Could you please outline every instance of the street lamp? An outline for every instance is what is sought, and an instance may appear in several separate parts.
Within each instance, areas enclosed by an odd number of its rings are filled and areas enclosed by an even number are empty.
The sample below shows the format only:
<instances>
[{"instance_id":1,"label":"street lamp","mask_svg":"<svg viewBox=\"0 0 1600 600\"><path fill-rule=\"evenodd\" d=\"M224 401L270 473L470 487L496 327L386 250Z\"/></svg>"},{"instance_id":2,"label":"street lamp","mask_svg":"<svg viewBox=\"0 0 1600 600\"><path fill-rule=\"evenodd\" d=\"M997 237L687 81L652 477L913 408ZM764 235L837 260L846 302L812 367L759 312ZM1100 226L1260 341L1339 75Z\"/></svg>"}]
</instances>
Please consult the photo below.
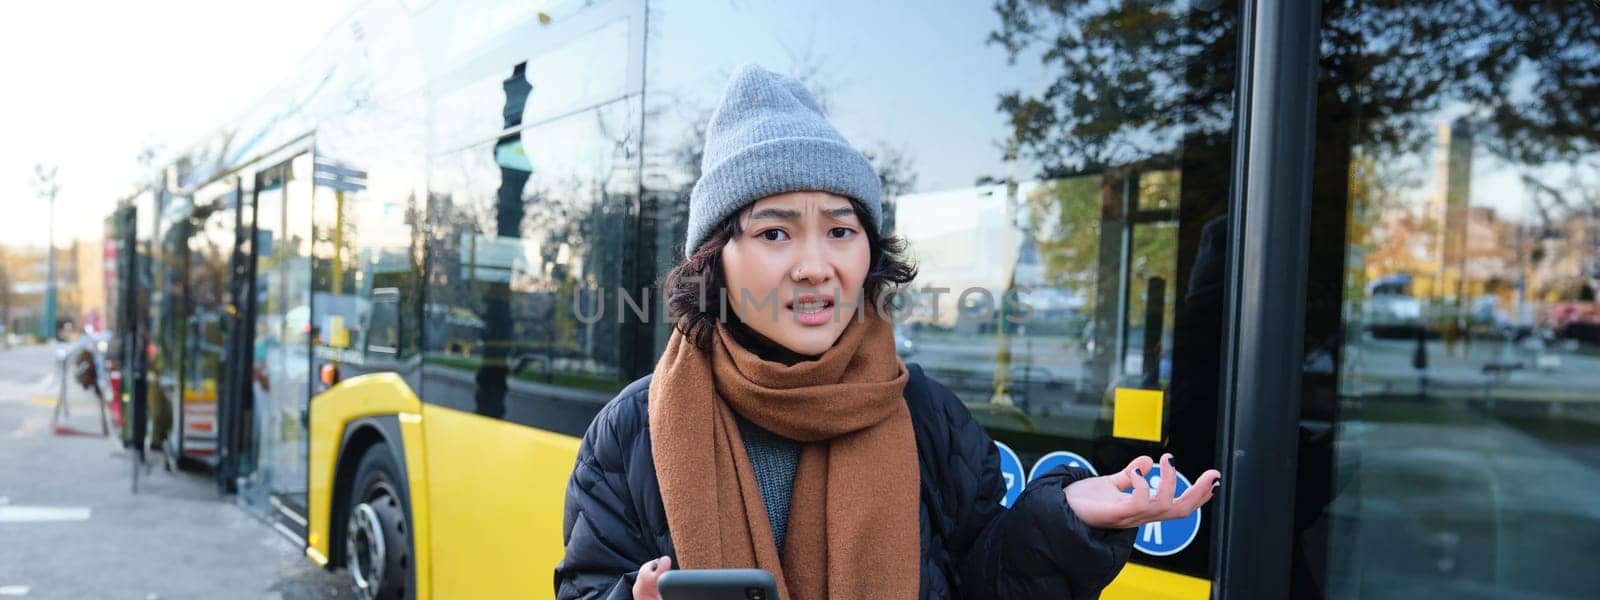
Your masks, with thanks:
<instances>
[{"instance_id":1,"label":"street lamp","mask_svg":"<svg viewBox=\"0 0 1600 600\"><path fill-rule=\"evenodd\" d=\"M54 205L58 190L55 180L58 167L51 167L47 170L43 165L35 164L35 185L41 198L47 199L49 206L49 226L47 246L48 271L44 304L44 317L40 327L41 335L48 339L55 338L57 331L56 319L57 277L53 239L54 229Z\"/></svg>"}]
</instances>

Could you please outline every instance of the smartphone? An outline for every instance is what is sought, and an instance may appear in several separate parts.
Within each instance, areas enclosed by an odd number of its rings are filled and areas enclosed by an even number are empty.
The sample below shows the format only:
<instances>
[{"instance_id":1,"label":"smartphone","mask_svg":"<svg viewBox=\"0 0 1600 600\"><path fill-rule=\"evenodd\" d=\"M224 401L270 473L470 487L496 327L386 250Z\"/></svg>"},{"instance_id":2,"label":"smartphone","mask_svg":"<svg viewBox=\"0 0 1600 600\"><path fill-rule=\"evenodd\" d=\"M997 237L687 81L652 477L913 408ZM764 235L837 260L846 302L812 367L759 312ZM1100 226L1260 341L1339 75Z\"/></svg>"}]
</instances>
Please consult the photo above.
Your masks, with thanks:
<instances>
[{"instance_id":1,"label":"smartphone","mask_svg":"<svg viewBox=\"0 0 1600 600\"><path fill-rule=\"evenodd\" d=\"M663 600L779 600L775 579L769 572L759 569L689 569L668 571L658 579L658 589Z\"/></svg>"}]
</instances>

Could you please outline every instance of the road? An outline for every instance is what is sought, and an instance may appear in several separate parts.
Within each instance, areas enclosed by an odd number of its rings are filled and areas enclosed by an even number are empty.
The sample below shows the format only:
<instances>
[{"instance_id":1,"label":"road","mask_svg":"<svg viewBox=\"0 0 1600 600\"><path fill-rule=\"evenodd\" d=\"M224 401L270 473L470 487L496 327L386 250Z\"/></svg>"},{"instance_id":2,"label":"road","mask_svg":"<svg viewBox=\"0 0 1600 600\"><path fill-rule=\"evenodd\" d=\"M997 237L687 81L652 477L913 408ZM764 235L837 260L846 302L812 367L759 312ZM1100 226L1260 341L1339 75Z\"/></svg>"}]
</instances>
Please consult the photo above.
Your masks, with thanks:
<instances>
[{"instance_id":1,"label":"road","mask_svg":"<svg viewBox=\"0 0 1600 600\"><path fill-rule=\"evenodd\" d=\"M54 366L54 347L32 346L0 350L0 598L148 600L234 598L301 599L348 598L344 575L321 571L304 558L294 545L228 498L220 498L209 475L163 471L159 466L143 479L137 496L130 491L131 458L109 438L52 435L50 419L58 385L49 375ZM69 385L73 427L98 431L92 395Z\"/></svg>"}]
</instances>

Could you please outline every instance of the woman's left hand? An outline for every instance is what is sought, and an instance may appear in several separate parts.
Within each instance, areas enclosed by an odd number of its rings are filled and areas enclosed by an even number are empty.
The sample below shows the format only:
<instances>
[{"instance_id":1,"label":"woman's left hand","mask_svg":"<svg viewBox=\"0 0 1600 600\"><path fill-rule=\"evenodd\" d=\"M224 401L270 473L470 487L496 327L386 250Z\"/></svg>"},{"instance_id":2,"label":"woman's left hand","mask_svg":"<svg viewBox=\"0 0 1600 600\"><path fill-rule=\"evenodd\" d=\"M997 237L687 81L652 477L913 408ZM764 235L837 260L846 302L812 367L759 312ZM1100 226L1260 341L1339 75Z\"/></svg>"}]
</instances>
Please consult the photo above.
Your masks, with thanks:
<instances>
[{"instance_id":1,"label":"woman's left hand","mask_svg":"<svg viewBox=\"0 0 1600 600\"><path fill-rule=\"evenodd\" d=\"M1220 473L1214 469L1204 472L1183 495L1175 498L1176 477L1161 477L1158 490L1150 490L1146 477L1153 463L1152 459L1141 455L1119 473L1079 480L1067 486L1064 491L1068 504L1080 520L1093 527L1105 529L1128 529L1147 523L1179 518L1189 514L1210 500L1216 487L1220 486ZM1160 460L1161 474L1173 473L1170 454L1163 454Z\"/></svg>"}]
</instances>

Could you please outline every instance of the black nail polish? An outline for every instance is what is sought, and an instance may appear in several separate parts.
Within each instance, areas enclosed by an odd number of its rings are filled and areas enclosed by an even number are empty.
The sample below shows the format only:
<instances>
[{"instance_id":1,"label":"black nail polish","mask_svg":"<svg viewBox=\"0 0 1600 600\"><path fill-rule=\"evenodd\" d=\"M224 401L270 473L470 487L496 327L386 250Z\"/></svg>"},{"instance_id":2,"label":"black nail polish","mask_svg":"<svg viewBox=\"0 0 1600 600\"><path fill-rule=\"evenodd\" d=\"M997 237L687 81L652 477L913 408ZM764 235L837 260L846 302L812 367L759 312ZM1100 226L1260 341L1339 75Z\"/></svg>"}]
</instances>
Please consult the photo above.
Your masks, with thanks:
<instances>
[{"instance_id":1,"label":"black nail polish","mask_svg":"<svg viewBox=\"0 0 1600 600\"><path fill-rule=\"evenodd\" d=\"M653 560L650 564L650 571L653 572L657 571L658 567L658 560Z\"/></svg>"},{"instance_id":2,"label":"black nail polish","mask_svg":"<svg viewBox=\"0 0 1600 600\"><path fill-rule=\"evenodd\" d=\"M1143 477L1144 475L1142 471L1141 470L1136 468L1135 471L1136 475Z\"/></svg>"}]
</instances>

